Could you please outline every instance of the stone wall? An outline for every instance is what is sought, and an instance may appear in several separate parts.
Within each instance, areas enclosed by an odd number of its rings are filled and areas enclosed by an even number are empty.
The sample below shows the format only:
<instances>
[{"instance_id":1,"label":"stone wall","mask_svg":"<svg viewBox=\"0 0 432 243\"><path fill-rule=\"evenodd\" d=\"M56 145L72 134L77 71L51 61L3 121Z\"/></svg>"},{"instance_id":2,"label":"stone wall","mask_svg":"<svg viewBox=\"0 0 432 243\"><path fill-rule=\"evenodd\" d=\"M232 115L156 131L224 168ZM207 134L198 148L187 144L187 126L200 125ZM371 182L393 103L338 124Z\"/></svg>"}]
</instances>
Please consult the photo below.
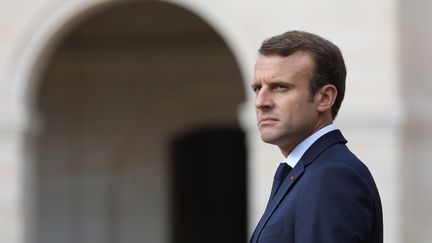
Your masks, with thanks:
<instances>
[{"instance_id":1,"label":"stone wall","mask_svg":"<svg viewBox=\"0 0 432 243\"><path fill-rule=\"evenodd\" d=\"M428 109L430 81L431 33L429 26L431 5L425 0L411 2L391 1L348 1L332 0L320 5L313 1L227 1L180 0L171 2L194 12L209 23L225 40L238 62L244 81L244 90L248 92L257 48L263 39L290 29L301 29L316 33L328 38L340 47L346 60L348 72L346 97L336 123L343 131L349 141L349 146L369 167L374 175L382 197L385 221L385 242L391 243L414 242L429 242L432 236L428 229L431 225L428 206L431 192L427 178L431 170L428 164L431 124ZM22 210L27 203L23 198L29 193L23 185L25 176L32 168L21 147L25 142L25 131L35 122L31 120L32 95L36 88L38 64L44 60L44 53L74 18L84 12L91 15L96 6L107 1L98 0L86 1L46 0L29 1L18 0L0 2L0 98L2 102L0 108L1 173L0 178L4 187L0 192L0 242L21 242L31 213ZM242 125L247 132L249 148L249 210L250 230L254 227L265 206L274 169L281 158L278 150L259 141L253 111L253 97L250 92L239 113Z\"/></svg>"}]
</instances>

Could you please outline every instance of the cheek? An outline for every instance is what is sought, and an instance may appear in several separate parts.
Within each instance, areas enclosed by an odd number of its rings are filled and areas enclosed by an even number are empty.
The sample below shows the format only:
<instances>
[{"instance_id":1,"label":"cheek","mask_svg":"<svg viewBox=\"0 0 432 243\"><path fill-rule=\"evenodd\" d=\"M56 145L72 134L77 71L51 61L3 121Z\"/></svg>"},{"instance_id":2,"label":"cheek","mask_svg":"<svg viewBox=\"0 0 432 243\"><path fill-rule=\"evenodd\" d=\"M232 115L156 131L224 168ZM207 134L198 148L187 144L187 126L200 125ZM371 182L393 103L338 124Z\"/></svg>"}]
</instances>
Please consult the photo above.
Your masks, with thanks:
<instances>
[{"instance_id":1,"label":"cheek","mask_svg":"<svg viewBox=\"0 0 432 243\"><path fill-rule=\"evenodd\" d=\"M303 102L299 101L299 99L289 99L285 101L283 105L282 110L286 115L293 118L297 116L303 112L305 108L305 106Z\"/></svg>"},{"instance_id":2,"label":"cheek","mask_svg":"<svg viewBox=\"0 0 432 243\"><path fill-rule=\"evenodd\" d=\"M284 109L282 109L284 119L288 122L294 123L298 123L307 122L311 117L315 117L316 112L314 112L314 107L313 103L306 101L293 100L291 103L286 103Z\"/></svg>"}]
</instances>

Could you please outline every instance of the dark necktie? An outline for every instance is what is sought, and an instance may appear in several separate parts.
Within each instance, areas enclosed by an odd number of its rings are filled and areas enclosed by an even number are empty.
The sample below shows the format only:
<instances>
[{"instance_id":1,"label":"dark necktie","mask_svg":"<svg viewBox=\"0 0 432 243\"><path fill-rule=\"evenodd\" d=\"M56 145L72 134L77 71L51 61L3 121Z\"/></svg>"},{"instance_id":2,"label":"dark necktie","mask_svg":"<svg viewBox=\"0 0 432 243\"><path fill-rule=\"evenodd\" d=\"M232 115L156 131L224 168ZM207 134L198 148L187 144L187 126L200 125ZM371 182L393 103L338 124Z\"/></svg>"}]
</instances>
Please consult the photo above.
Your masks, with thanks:
<instances>
[{"instance_id":1,"label":"dark necktie","mask_svg":"<svg viewBox=\"0 0 432 243\"><path fill-rule=\"evenodd\" d=\"M270 197L268 202L267 207L254 232L250 241L250 243L255 242L257 242L258 236L259 238L260 233L256 231L257 229L261 228L263 223L266 223L263 221L265 217L264 216L267 212L269 206L272 200L276 194L280 186L284 180L291 170L292 169L287 163L283 162L278 167L275 174L273 183Z\"/></svg>"},{"instance_id":2,"label":"dark necktie","mask_svg":"<svg viewBox=\"0 0 432 243\"><path fill-rule=\"evenodd\" d=\"M269 200L269 204L271 200L272 200L279 188L286 176L288 175L292 168L286 163L284 162L282 163L280 163L277 169L275 174L271 192Z\"/></svg>"}]
</instances>

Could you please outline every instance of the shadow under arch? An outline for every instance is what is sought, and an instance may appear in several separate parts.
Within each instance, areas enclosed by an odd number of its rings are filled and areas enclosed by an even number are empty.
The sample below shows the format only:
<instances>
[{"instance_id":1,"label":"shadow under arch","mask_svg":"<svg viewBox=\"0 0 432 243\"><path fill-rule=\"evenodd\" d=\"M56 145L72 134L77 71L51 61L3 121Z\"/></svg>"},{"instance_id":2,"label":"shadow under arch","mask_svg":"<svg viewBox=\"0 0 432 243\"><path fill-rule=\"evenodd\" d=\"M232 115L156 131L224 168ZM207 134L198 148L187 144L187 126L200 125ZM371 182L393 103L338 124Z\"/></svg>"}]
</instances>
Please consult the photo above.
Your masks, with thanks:
<instances>
[{"instance_id":1,"label":"shadow under arch","mask_svg":"<svg viewBox=\"0 0 432 243\"><path fill-rule=\"evenodd\" d=\"M208 24L192 13L175 5L163 2L127 2L108 5L78 21L58 38L40 73L30 106L40 124L37 131L31 131L29 156L34 168L31 182L33 194L29 195L34 215L30 223L30 242L156 242L181 242L169 237L170 230L169 146L174 135L201 127L235 127L241 133L238 122L237 106L245 99L242 79L235 59L224 41ZM246 161L239 161L240 167L245 169ZM216 147L214 153L225 153ZM246 181L244 177L233 183Z\"/></svg>"}]
</instances>

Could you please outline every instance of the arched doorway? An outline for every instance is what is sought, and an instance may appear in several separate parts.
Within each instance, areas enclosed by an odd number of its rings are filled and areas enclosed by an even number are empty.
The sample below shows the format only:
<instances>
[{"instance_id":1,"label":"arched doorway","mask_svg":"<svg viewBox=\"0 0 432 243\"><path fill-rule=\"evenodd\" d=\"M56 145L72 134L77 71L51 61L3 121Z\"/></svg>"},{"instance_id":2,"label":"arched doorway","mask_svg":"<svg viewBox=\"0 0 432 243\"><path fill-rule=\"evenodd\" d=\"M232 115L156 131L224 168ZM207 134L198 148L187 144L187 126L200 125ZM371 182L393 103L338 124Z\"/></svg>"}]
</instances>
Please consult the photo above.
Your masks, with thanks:
<instances>
[{"instance_id":1,"label":"arched doorway","mask_svg":"<svg viewBox=\"0 0 432 243\"><path fill-rule=\"evenodd\" d=\"M171 4L159 2L127 2L109 6L77 22L54 49L53 54L42 71L35 94L34 113L40 123L29 145L31 159L35 169L32 178L32 199L35 215L31 224L33 242L55 243L98 242L104 243L131 242L184 242L185 238L170 237L178 226L170 222L178 220L172 203L176 201L171 185L173 140L188 131L229 127L241 134L238 122L237 107L245 98L240 72L232 54L220 36L200 18L186 10ZM241 204L226 210L239 213L230 217L241 217L237 228L246 235L246 211L245 182L246 158L240 156L242 160L238 162L243 173L237 178L231 178L229 182L218 180L227 179L223 175L208 182L217 188L227 183L244 185L238 189ZM229 155L221 147L215 147L211 153ZM238 139L235 146L244 147L242 139ZM233 237L226 235L226 243ZM213 201L206 201L210 207ZM226 171L233 169L227 165Z\"/></svg>"}]
</instances>

